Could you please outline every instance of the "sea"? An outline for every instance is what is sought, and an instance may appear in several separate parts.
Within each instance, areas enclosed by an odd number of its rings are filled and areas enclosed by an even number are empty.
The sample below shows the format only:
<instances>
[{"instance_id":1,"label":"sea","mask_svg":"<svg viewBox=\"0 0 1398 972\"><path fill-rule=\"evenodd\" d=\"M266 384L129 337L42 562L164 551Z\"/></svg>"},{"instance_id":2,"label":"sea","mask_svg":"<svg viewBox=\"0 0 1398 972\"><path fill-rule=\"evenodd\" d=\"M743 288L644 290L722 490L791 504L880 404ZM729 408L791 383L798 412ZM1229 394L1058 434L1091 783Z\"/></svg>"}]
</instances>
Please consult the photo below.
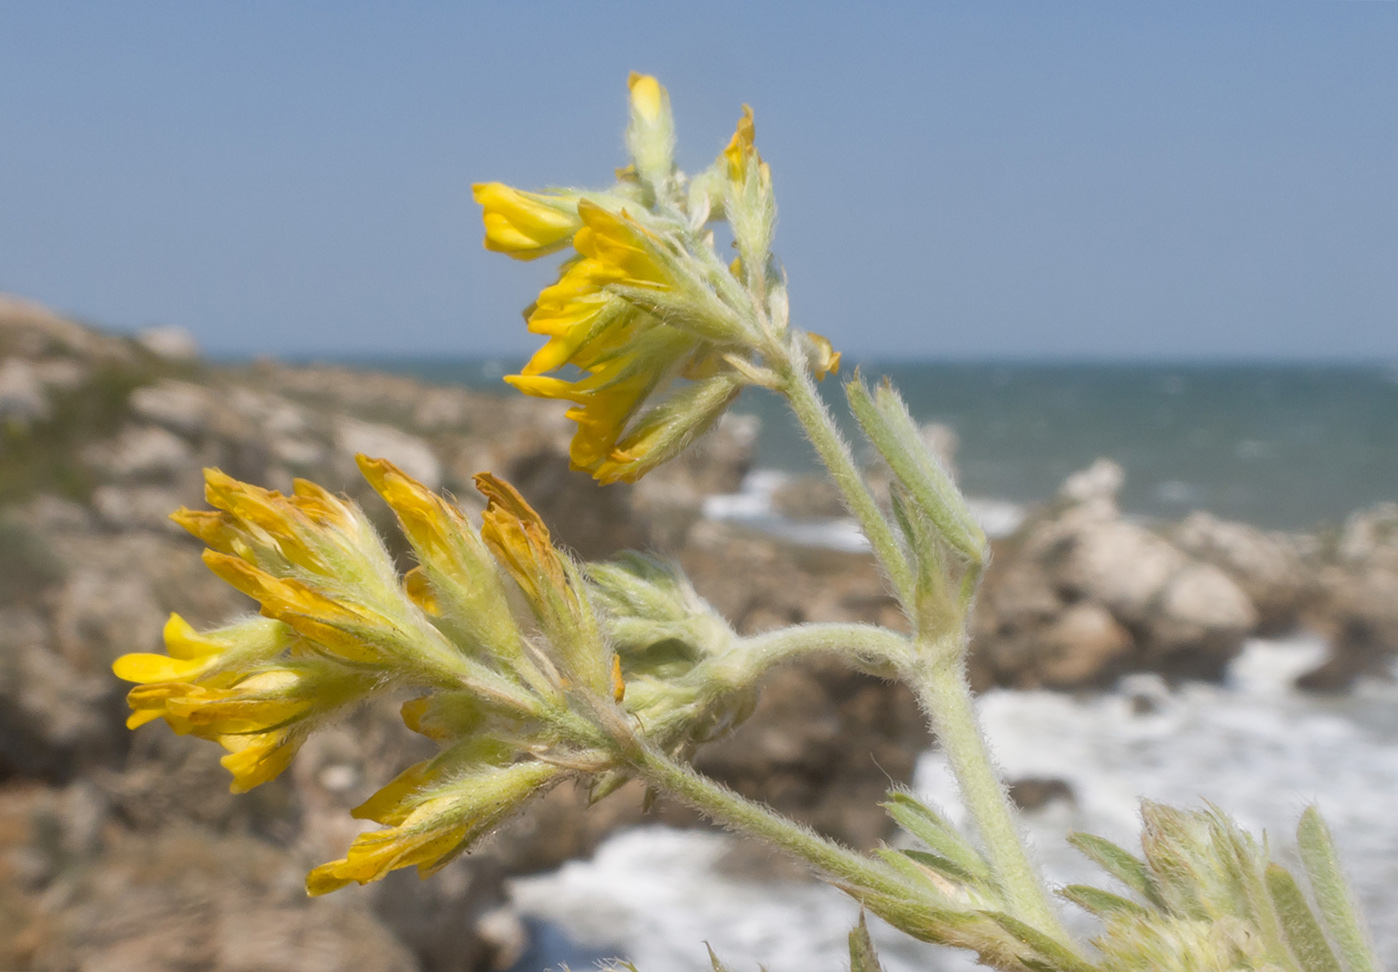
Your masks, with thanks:
<instances>
[{"instance_id":1,"label":"sea","mask_svg":"<svg viewBox=\"0 0 1398 972\"><path fill-rule=\"evenodd\" d=\"M858 362L858 371L872 381L886 374L901 391L917 420L948 425L959 439L956 461L961 486L970 496L988 501L1030 504L1049 498L1066 476L1105 455L1121 464L1128 475L1121 499L1125 511L1145 518L1174 519L1196 508L1269 528L1297 530L1333 527L1354 509L1398 497L1398 362L1349 365L963 362ZM749 389L733 408L762 420L755 462L760 469L799 474L817 471L816 457L775 395ZM514 394L500 379L520 366L521 360L477 359L359 359L353 363L439 382ZM822 388L837 417L842 417L840 381L828 378ZM853 424L845 421L846 433L858 440Z\"/></svg>"},{"instance_id":2,"label":"sea","mask_svg":"<svg viewBox=\"0 0 1398 972\"><path fill-rule=\"evenodd\" d=\"M1283 530L1333 530L1355 509L1398 498L1398 368L1389 365L929 363L863 363L865 376L890 375L919 421L944 423L957 433L959 481L992 534L1011 531L1026 509L1049 498L1067 475L1103 456L1119 461L1128 476L1121 500L1125 512L1146 522L1177 519L1194 509ZM1366 680L1344 697L1317 696L1296 692L1291 681L1323 657L1325 645L1303 632L1283 639L1250 641L1221 683L1170 685L1151 675L1132 675L1111 689L1077 694L996 689L978 699L978 712L1005 776L1062 779L1068 794L1025 816L1026 835L1050 880L1059 884L1103 879L1063 841L1072 830L1096 833L1128 846L1138 841L1140 798L1196 808L1211 802L1266 839L1282 862L1295 863L1292 836L1302 810L1314 801L1329 821L1374 935L1381 964L1398 969L1398 685L1391 678ZM512 882L513 899L537 934L515 972L568 965L577 970L610 956L630 959L641 972L710 972L707 943L732 971L763 968L776 972L848 968L846 937L859 912L845 896L816 882L759 879L728 864L744 845L727 833L641 826L610 837L591 858ZM787 522L771 509L770 494L788 477L816 471L813 453L772 396L748 392L735 409L761 418L755 470L741 494L713 499L705 512L784 535L794 542L857 548L862 540L851 524ZM887 972L971 969L968 956L909 941L875 920L871 925ZM372 366L438 381L494 389L518 361L374 361ZM913 786L955 820L962 817L946 762L935 749L921 756ZM1064 914L1086 937L1091 920L1067 907ZM838 383L827 380L823 390L837 407Z\"/></svg>"}]
</instances>

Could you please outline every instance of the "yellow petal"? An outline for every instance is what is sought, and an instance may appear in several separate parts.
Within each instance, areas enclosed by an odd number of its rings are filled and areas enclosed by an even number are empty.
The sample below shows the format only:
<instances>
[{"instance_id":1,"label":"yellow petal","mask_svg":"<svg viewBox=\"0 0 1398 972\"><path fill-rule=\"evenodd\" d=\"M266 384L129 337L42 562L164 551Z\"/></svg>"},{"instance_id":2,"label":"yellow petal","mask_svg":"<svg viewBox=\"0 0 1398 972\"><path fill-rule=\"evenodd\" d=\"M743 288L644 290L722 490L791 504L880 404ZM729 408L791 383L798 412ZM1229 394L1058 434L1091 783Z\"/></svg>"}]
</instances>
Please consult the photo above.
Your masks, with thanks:
<instances>
[{"instance_id":1,"label":"yellow petal","mask_svg":"<svg viewBox=\"0 0 1398 972\"><path fill-rule=\"evenodd\" d=\"M117 678L127 681L145 684L186 680L202 672L207 666L206 662L198 659L189 660L151 653L131 653L121 656L113 662L112 669Z\"/></svg>"},{"instance_id":2,"label":"yellow petal","mask_svg":"<svg viewBox=\"0 0 1398 972\"><path fill-rule=\"evenodd\" d=\"M505 253L518 259L534 259L567 245L579 225L574 203L567 198L524 192L498 182L473 184L473 197L483 208L483 221L486 231L485 246L488 250Z\"/></svg>"},{"instance_id":3,"label":"yellow petal","mask_svg":"<svg viewBox=\"0 0 1398 972\"><path fill-rule=\"evenodd\" d=\"M835 351L830 341L823 336L809 331L806 335L814 349L814 359L812 363L812 368L817 380L822 380L827 374L838 373L842 356L840 352Z\"/></svg>"},{"instance_id":4,"label":"yellow petal","mask_svg":"<svg viewBox=\"0 0 1398 972\"><path fill-rule=\"evenodd\" d=\"M663 108L664 90L655 77L632 71L628 78L628 85L632 107L646 122L653 124L660 119Z\"/></svg>"},{"instance_id":5,"label":"yellow petal","mask_svg":"<svg viewBox=\"0 0 1398 972\"><path fill-rule=\"evenodd\" d=\"M219 742L231 751L219 761L234 777L229 790L234 793L243 793L275 778L284 771L300 746L301 739L281 731L252 736L232 735L221 737Z\"/></svg>"}]
</instances>

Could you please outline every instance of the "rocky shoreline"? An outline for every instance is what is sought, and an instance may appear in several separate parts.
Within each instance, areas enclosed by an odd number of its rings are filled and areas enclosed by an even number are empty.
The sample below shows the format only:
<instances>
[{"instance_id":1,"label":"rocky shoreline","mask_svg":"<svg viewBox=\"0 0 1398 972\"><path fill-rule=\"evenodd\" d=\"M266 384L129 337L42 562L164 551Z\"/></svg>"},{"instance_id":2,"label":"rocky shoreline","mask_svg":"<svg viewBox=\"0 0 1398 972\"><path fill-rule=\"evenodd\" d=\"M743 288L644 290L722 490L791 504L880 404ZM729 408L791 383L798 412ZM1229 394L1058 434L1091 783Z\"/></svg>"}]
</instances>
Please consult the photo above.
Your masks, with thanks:
<instances>
[{"instance_id":1,"label":"rocky shoreline","mask_svg":"<svg viewBox=\"0 0 1398 972\"><path fill-rule=\"evenodd\" d=\"M640 820L641 794L628 787L584 814L582 795L560 787L506 827L490 845L426 883L399 871L380 884L308 902L300 884L307 867L340 854L359 826L346 813L419 753L390 699L311 741L282 780L232 798L214 747L155 728L124 730L124 688L108 671L117 654L154 649L169 611L208 625L252 607L201 567L198 545L166 519L176 506L201 504L203 466L280 489L300 475L355 497L405 558L388 514L354 470L354 452L387 456L422 481L473 503L470 475L488 468L513 481L556 529L558 540L590 559L636 546L679 560L699 590L744 633L805 620L860 620L900 627L902 619L867 555L796 546L703 516L705 498L737 491L752 462L753 425L739 416L725 421L697 452L631 486L598 487L566 467L570 425L551 404L329 366L209 366L179 331L159 330L126 339L82 327L31 303L0 295L0 968L457 970L507 968L526 934L502 890L507 875L551 867L591 848L612 828ZM1304 685L1334 691L1383 666L1398 643L1398 505L1357 512L1336 535L1274 534L1200 514L1153 528L1123 517L1115 502L1122 471L1105 461L1075 476L1014 534L999 541L973 626L975 684L1083 690L1143 669L1177 679L1216 677L1249 637L1304 626L1328 638L1332 656ZM886 833L878 802L890 778L906 780L928 739L907 693L827 663L780 670L742 732L699 753L701 768L842 840L869 847ZM782 500L788 516L837 514L819 485L804 484ZM697 826L683 808L659 806L651 817Z\"/></svg>"}]
</instances>

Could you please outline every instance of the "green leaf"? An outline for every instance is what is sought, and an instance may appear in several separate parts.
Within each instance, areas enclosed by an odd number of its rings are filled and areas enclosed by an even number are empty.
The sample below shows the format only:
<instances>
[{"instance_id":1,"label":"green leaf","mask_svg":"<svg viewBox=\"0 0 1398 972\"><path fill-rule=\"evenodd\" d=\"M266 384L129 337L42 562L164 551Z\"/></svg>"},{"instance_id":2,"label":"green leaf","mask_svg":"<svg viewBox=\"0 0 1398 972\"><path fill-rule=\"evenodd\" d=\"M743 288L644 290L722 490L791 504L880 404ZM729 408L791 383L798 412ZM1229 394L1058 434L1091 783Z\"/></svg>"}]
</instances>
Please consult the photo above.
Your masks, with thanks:
<instances>
[{"instance_id":1,"label":"green leaf","mask_svg":"<svg viewBox=\"0 0 1398 972\"><path fill-rule=\"evenodd\" d=\"M849 933L849 943L851 972L883 972L869 933L864 913L861 911L858 926Z\"/></svg>"},{"instance_id":2,"label":"green leaf","mask_svg":"<svg viewBox=\"0 0 1398 972\"><path fill-rule=\"evenodd\" d=\"M1151 913L1149 909L1133 901L1107 891L1084 885L1071 885L1058 890L1059 895L1098 917L1105 917L1118 914L1127 914L1145 916Z\"/></svg>"},{"instance_id":3,"label":"green leaf","mask_svg":"<svg viewBox=\"0 0 1398 972\"><path fill-rule=\"evenodd\" d=\"M990 889L996 886L991 870L977 850L942 817L911 794L904 791L894 790L889 793L888 800L882 805L900 827L920 840L933 852Z\"/></svg>"},{"instance_id":4,"label":"green leaf","mask_svg":"<svg viewBox=\"0 0 1398 972\"><path fill-rule=\"evenodd\" d=\"M1069 843L1115 878L1139 893L1156 907L1164 908L1164 903L1160 896L1153 877L1144 862L1117 845L1101 837L1081 832L1070 834L1068 838Z\"/></svg>"},{"instance_id":5,"label":"green leaf","mask_svg":"<svg viewBox=\"0 0 1398 972\"><path fill-rule=\"evenodd\" d=\"M1303 972L1342 972L1341 967L1324 936L1323 930L1313 914L1293 876L1282 866L1272 863L1267 866L1265 873L1267 887L1275 906L1286 942Z\"/></svg>"},{"instance_id":6,"label":"green leaf","mask_svg":"<svg viewBox=\"0 0 1398 972\"><path fill-rule=\"evenodd\" d=\"M1033 949L1047 963L1047 967L1063 972L1096 972L1095 968L1067 945L1020 920L1001 912L983 912L986 916L1010 933L1014 938ZM1033 959L1025 959L1027 965Z\"/></svg>"},{"instance_id":7,"label":"green leaf","mask_svg":"<svg viewBox=\"0 0 1398 972\"><path fill-rule=\"evenodd\" d=\"M898 851L911 860L940 874L957 883L981 883L977 876L946 857L933 853L914 850L902 850Z\"/></svg>"},{"instance_id":8,"label":"green leaf","mask_svg":"<svg viewBox=\"0 0 1398 972\"><path fill-rule=\"evenodd\" d=\"M954 482L923 442L918 427L897 392L885 381L874 393L857 377L845 386L850 407L865 434L884 459L920 509L937 529L946 543L977 565L985 559L985 538Z\"/></svg>"},{"instance_id":9,"label":"green leaf","mask_svg":"<svg viewBox=\"0 0 1398 972\"><path fill-rule=\"evenodd\" d=\"M1368 937L1343 875L1328 827L1315 806L1310 806L1302 815L1297 834L1300 853L1326 929L1334 939L1350 972L1378 972L1378 964L1373 955Z\"/></svg>"}]
</instances>

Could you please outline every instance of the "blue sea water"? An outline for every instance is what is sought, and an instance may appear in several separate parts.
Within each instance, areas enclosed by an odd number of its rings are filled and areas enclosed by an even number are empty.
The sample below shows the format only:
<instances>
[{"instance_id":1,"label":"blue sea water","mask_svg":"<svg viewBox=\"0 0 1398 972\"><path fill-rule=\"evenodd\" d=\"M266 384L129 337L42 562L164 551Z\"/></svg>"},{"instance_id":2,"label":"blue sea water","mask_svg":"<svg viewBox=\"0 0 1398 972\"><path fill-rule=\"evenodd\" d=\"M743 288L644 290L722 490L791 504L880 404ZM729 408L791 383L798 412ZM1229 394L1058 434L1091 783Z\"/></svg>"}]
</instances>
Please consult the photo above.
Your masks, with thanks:
<instances>
[{"instance_id":1,"label":"blue sea water","mask_svg":"<svg viewBox=\"0 0 1398 972\"><path fill-rule=\"evenodd\" d=\"M962 487L972 496L1031 503L1048 498L1065 476L1104 455L1122 463L1129 477L1121 500L1128 513L1174 519L1195 508L1268 527L1297 529L1336 524L1350 511L1379 501L1398 500L1398 368L1383 365L934 363L873 361L859 367L870 379L886 373L902 391L915 418L951 425L960 439L957 460ZM815 457L774 395L749 390L734 408L762 418L758 465L797 472L816 469ZM375 368L411 374L429 381L508 391L499 378L520 364L509 360L374 360ZM837 414L842 414L838 381L829 380L822 386Z\"/></svg>"}]
</instances>

